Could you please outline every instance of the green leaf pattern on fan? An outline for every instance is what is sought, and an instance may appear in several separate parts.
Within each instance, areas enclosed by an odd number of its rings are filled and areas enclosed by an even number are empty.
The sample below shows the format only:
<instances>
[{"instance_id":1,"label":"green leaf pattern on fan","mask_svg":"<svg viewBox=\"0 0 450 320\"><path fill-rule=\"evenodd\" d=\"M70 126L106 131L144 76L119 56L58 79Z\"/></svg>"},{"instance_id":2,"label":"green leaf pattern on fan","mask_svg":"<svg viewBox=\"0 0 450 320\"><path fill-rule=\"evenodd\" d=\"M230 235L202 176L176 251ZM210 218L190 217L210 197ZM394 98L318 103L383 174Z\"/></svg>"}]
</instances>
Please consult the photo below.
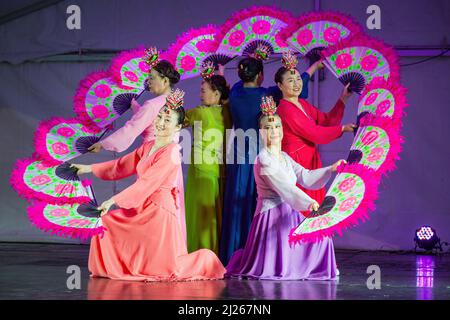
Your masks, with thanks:
<instances>
[{"instance_id":1,"label":"green leaf pattern on fan","mask_svg":"<svg viewBox=\"0 0 450 320\"><path fill-rule=\"evenodd\" d=\"M78 204L72 206L70 205L66 205L60 206L47 204L44 209L43 216L49 221L54 224L65 227L77 228L88 229L96 228L101 226L101 219L97 218L92 218L86 217L81 215L77 212Z\"/></svg>"},{"instance_id":2,"label":"green leaf pattern on fan","mask_svg":"<svg viewBox=\"0 0 450 320\"><path fill-rule=\"evenodd\" d=\"M60 123L52 128L46 135L46 144L47 152L55 159L63 162L74 158L80 155L76 148L76 142L78 138L82 137L95 136L99 137L101 134L101 132L97 133L90 132L86 127L81 124L71 123Z\"/></svg>"},{"instance_id":3,"label":"green leaf pattern on fan","mask_svg":"<svg viewBox=\"0 0 450 320\"><path fill-rule=\"evenodd\" d=\"M119 95L125 93L132 93L139 94L141 90L136 88L124 90L118 87L111 78L103 78L96 81L91 87L85 98L86 111L91 119L96 123L101 125L103 127L117 119L120 115L114 110L113 105L114 99Z\"/></svg>"},{"instance_id":4,"label":"green leaf pattern on fan","mask_svg":"<svg viewBox=\"0 0 450 320\"><path fill-rule=\"evenodd\" d=\"M329 21L318 21L309 23L298 29L292 36L288 38L287 42L297 49L301 54L306 55L310 51L315 48L320 47L328 47L335 44L338 40L346 38L350 35L350 31L345 27L341 24ZM336 37L334 41L325 37L325 31L331 28L339 30L339 37ZM301 36L299 41L299 35Z\"/></svg>"},{"instance_id":5,"label":"green leaf pattern on fan","mask_svg":"<svg viewBox=\"0 0 450 320\"><path fill-rule=\"evenodd\" d=\"M27 166L23 175L24 183L31 189L37 192L40 192L53 197L60 197L64 196L69 198L78 197L92 197L92 196L88 188L84 187L80 180L70 181L66 180L57 176L55 173L57 166L48 167L40 161L35 161Z\"/></svg>"},{"instance_id":6,"label":"green leaf pattern on fan","mask_svg":"<svg viewBox=\"0 0 450 320\"><path fill-rule=\"evenodd\" d=\"M238 55L243 52L244 47L250 42L254 40L264 40L270 43L275 53L281 53L286 51L289 47L282 47L278 44L275 36L278 31L287 26L287 24L280 20L269 16L255 16L244 20L237 24L227 33L223 39L218 52L231 53L231 54ZM254 34L253 25L262 21L265 21L269 23L270 27L266 34Z\"/></svg>"},{"instance_id":7,"label":"green leaf pattern on fan","mask_svg":"<svg viewBox=\"0 0 450 320\"><path fill-rule=\"evenodd\" d=\"M136 57L123 64L120 71L122 82L123 85L128 86L133 88L144 89L145 87L145 82L149 75L149 68L145 61L141 57Z\"/></svg>"},{"instance_id":8,"label":"green leaf pattern on fan","mask_svg":"<svg viewBox=\"0 0 450 320\"><path fill-rule=\"evenodd\" d=\"M349 47L337 51L325 59L332 67L337 77L338 77L351 72L355 72L359 73L365 77L366 83L370 83L375 78L384 78L385 81L389 78L390 72L389 64L379 51L367 47L359 46Z\"/></svg>"},{"instance_id":9,"label":"green leaf pattern on fan","mask_svg":"<svg viewBox=\"0 0 450 320\"><path fill-rule=\"evenodd\" d=\"M385 130L378 127L368 125L370 126L363 126L359 128L356 135L353 143L350 149L353 150L360 150L363 155L359 163L377 171L385 161L390 148L389 137Z\"/></svg>"},{"instance_id":10,"label":"green leaf pattern on fan","mask_svg":"<svg viewBox=\"0 0 450 320\"><path fill-rule=\"evenodd\" d=\"M200 41L204 40L213 42L214 38L214 33L209 35L202 35L195 38L186 43L182 48L179 53L177 57L176 62L177 69L182 76L185 75L196 74L201 70L203 61L210 52L203 52L197 49L197 45ZM191 64L192 62L192 66L188 66ZM195 64L193 63L195 60Z\"/></svg>"},{"instance_id":11,"label":"green leaf pattern on fan","mask_svg":"<svg viewBox=\"0 0 450 320\"><path fill-rule=\"evenodd\" d=\"M393 117L395 110L395 102L394 95L389 90L382 88L377 88L379 89L374 89L366 93L364 97L360 101L358 105L358 114L361 114L363 112L368 112L378 116Z\"/></svg>"},{"instance_id":12,"label":"green leaf pattern on fan","mask_svg":"<svg viewBox=\"0 0 450 320\"><path fill-rule=\"evenodd\" d=\"M337 175L325 196L333 196L336 200L336 202L332 209L326 213L317 217L307 218L298 226L294 233L295 234L306 234L325 229L342 221L349 217L358 207L363 199L366 187L363 180L356 174L343 172Z\"/></svg>"}]
</instances>

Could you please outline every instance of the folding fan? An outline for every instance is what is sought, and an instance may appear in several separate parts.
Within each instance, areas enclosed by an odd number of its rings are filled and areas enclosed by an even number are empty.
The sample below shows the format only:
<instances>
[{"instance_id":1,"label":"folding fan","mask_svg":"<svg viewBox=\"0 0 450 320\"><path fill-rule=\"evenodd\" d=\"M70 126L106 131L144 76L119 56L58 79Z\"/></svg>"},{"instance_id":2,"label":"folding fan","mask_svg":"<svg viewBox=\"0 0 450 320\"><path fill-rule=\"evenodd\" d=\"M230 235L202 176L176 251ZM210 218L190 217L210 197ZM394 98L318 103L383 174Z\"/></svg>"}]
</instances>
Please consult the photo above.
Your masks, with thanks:
<instances>
[{"instance_id":1,"label":"folding fan","mask_svg":"<svg viewBox=\"0 0 450 320\"><path fill-rule=\"evenodd\" d=\"M86 239L98 235L102 236L106 229L102 226L101 211L97 210L98 204L92 199L91 202L83 204L63 205L54 205L43 202L36 202L27 209L29 220L41 230L55 234L59 236Z\"/></svg>"},{"instance_id":2,"label":"folding fan","mask_svg":"<svg viewBox=\"0 0 450 320\"><path fill-rule=\"evenodd\" d=\"M393 170L395 166L395 161L399 158L399 154L401 150L401 146L403 139L399 134L399 127L397 123L386 117L378 117L371 114L368 114L362 118L347 159L348 163L358 163L370 168L379 174Z\"/></svg>"},{"instance_id":3,"label":"folding fan","mask_svg":"<svg viewBox=\"0 0 450 320\"><path fill-rule=\"evenodd\" d=\"M136 88L128 89L120 88L107 72L94 72L81 81L74 99L74 111L77 115L79 120L83 123L87 125L99 128L105 128L129 109L133 98L137 98L139 93L144 91Z\"/></svg>"},{"instance_id":4,"label":"folding fan","mask_svg":"<svg viewBox=\"0 0 450 320\"><path fill-rule=\"evenodd\" d=\"M305 56L310 58L314 61L320 60L320 56L319 52L325 48L336 44L341 40L350 36L354 36L362 32L361 27L350 17L340 13L334 12L313 12L301 16L292 23L280 31L280 37L286 41L290 46Z\"/></svg>"},{"instance_id":5,"label":"folding fan","mask_svg":"<svg viewBox=\"0 0 450 320\"><path fill-rule=\"evenodd\" d=\"M398 81L399 75L399 69L397 61L397 57L393 49L378 41L361 36L357 36L342 40L336 45L325 49L320 53L324 59L323 64L345 85L350 82L350 90L360 94L366 85L374 80L377 82L383 80Z\"/></svg>"},{"instance_id":6,"label":"folding fan","mask_svg":"<svg viewBox=\"0 0 450 320\"><path fill-rule=\"evenodd\" d=\"M90 186L91 182L87 179L80 181L75 169L71 168L69 163L65 163L58 165L51 165L41 161L37 161L33 159L26 159L17 161L11 174L10 183L18 194L28 200L37 200L53 204L61 204L84 203L89 202L93 196Z\"/></svg>"},{"instance_id":7,"label":"folding fan","mask_svg":"<svg viewBox=\"0 0 450 320\"><path fill-rule=\"evenodd\" d=\"M349 164L338 167L338 172L326 195L324 200L317 211L311 212L297 227L292 229L289 236L289 241L291 244L299 242L315 242L327 237L333 236L336 231L341 235L342 230L348 227L356 225L359 220L365 220L368 216L368 210L374 210L374 202L377 196L377 189L379 182L379 176L375 174L372 170L359 164Z\"/></svg>"},{"instance_id":8,"label":"folding fan","mask_svg":"<svg viewBox=\"0 0 450 320\"><path fill-rule=\"evenodd\" d=\"M88 152L88 148L101 139L108 129L101 130L97 128L86 126L76 119L51 118L52 119L41 122L36 130L34 142L35 146L35 152L34 157L52 164L59 164L79 156Z\"/></svg>"},{"instance_id":9,"label":"folding fan","mask_svg":"<svg viewBox=\"0 0 450 320\"><path fill-rule=\"evenodd\" d=\"M406 101L406 89L399 84L389 81L388 82L384 81L376 81L369 84L361 94L358 104L358 120L362 117L369 113L377 116L388 117L399 123L403 114L403 109L407 106Z\"/></svg>"},{"instance_id":10,"label":"folding fan","mask_svg":"<svg viewBox=\"0 0 450 320\"><path fill-rule=\"evenodd\" d=\"M217 48L216 52L222 54L229 56L247 55L252 54L258 45L265 45L270 48L270 53L281 53L287 50L289 46L279 36L279 31L283 28L292 23L293 19L290 13L269 7L253 7L251 8L242 10L236 13L223 24L216 38Z\"/></svg>"},{"instance_id":11,"label":"folding fan","mask_svg":"<svg viewBox=\"0 0 450 320\"><path fill-rule=\"evenodd\" d=\"M216 67L219 64L224 65L232 59L232 56L228 56L223 54L219 54L214 51L216 50L214 39L219 30L216 26L208 26L202 28L190 30L178 38L175 43L172 44L167 51L167 54L171 61L173 61L175 66L181 75L181 79L187 79L199 75L202 69L202 66L205 61L212 61Z\"/></svg>"},{"instance_id":12,"label":"folding fan","mask_svg":"<svg viewBox=\"0 0 450 320\"><path fill-rule=\"evenodd\" d=\"M109 71L118 85L126 89L130 89L133 88L142 90L146 89L146 81L149 75L150 69L146 61L142 59L145 55L145 48L141 47L133 50L120 52L111 62L111 65Z\"/></svg>"},{"instance_id":13,"label":"folding fan","mask_svg":"<svg viewBox=\"0 0 450 320\"><path fill-rule=\"evenodd\" d=\"M132 89L138 89L142 92L148 89L147 80L151 69L146 61L144 60L145 56L145 47L140 47L132 50L120 52L116 57L112 59L109 71L119 87L129 90ZM167 60L172 63L175 63L167 53L164 52L159 54L160 60Z\"/></svg>"}]
</instances>

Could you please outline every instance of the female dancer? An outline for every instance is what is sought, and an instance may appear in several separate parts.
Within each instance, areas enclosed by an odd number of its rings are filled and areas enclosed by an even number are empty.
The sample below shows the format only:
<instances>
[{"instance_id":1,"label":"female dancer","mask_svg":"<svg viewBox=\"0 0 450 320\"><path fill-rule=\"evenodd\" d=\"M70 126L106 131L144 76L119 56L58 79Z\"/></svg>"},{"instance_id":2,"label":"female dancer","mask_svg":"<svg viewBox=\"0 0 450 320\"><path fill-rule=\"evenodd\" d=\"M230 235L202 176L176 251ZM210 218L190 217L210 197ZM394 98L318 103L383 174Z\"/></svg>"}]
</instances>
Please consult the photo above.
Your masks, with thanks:
<instances>
[{"instance_id":1,"label":"female dancer","mask_svg":"<svg viewBox=\"0 0 450 320\"><path fill-rule=\"evenodd\" d=\"M230 89L223 75L215 75L213 64L206 64L202 73L203 81L201 85L201 97L202 105L188 110L186 114L185 126L192 126L194 139L191 155L191 162L189 166L186 185L185 199L187 235L189 252L202 248L209 248L218 254L218 235L220 231L220 224L222 215L223 199L223 188L220 183L223 154L224 137L226 126L225 108L224 103L228 98Z\"/></svg>"},{"instance_id":2,"label":"female dancer","mask_svg":"<svg viewBox=\"0 0 450 320\"><path fill-rule=\"evenodd\" d=\"M176 83L180 81L180 75L169 61L159 59L159 54L156 48L151 48L146 51L146 56L145 60L148 64L150 68L150 74L147 82L150 92L157 97L146 101L141 107L133 98L131 106L134 114L131 119L126 122L125 125L106 138L90 147L90 152L98 152L104 149L109 151L122 152L129 148L138 136L142 135L145 142L151 141L155 139L155 135L153 122L161 109L164 105L167 97ZM186 239L186 230L184 214L179 214L184 211L184 194L183 177L181 173L177 179L177 183L180 194L179 196L180 200L178 214L182 231ZM174 134L174 141L178 143L179 137L179 133Z\"/></svg>"},{"instance_id":3,"label":"female dancer","mask_svg":"<svg viewBox=\"0 0 450 320\"><path fill-rule=\"evenodd\" d=\"M265 88L260 86L264 79L263 64L262 59L268 57L268 48L263 46L256 49L254 57L248 57L241 60L238 65L238 75L241 81L235 84L231 90L230 97L230 111L236 137L234 138L230 157L226 157L226 171L227 175L224 198L224 205L219 252L221 261L226 264L231 256L238 248L242 248L245 244L252 219L256 206L256 188L253 175L253 163L259 149L257 141L258 117L260 110L260 102L262 97L268 95L281 96L278 87ZM312 66L307 72L302 75L304 92L304 97L307 98L307 88L310 75L321 66L317 63Z\"/></svg>"},{"instance_id":4,"label":"female dancer","mask_svg":"<svg viewBox=\"0 0 450 320\"><path fill-rule=\"evenodd\" d=\"M301 222L302 218L298 211L303 210L318 210L319 204L296 186L296 182L309 189L317 189L324 186L338 166L344 160L340 160L331 166L315 170L308 170L298 164L286 153L281 150L281 142L283 138L283 127L280 117L275 114L276 107L272 97L263 98L263 115L260 119L260 132L265 145L258 155L254 167L254 172L258 195L258 202L245 248L236 251L227 266L227 276L239 276L257 279L280 280L299 280L304 279L327 280L336 279L337 272L333 244L329 237L316 243L309 243L297 245L290 247L288 240L289 232Z\"/></svg>"},{"instance_id":5,"label":"female dancer","mask_svg":"<svg viewBox=\"0 0 450 320\"><path fill-rule=\"evenodd\" d=\"M177 203L176 199L177 179L181 170L181 158L178 144L173 142L175 132L179 131L184 120L183 93L177 90L167 98L166 107L159 112L154 124L156 139L145 143L134 151L116 160L90 165L73 164L80 174L92 172L97 177L106 180L119 180L137 174L137 179L135 183L101 204L102 218L103 225L106 229L103 237L96 236L92 238L89 259L89 269L93 277L104 277L120 280L149 281L171 281L213 279L222 278L225 270L217 257L212 251L205 249L188 254L186 246L176 214ZM121 208L108 212L113 205Z\"/></svg>"},{"instance_id":6,"label":"female dancer","mask_svg":"<svg viewBox=\"0 0 450 320\"><path fill-rule=\"evenodd\" d=\"M326 144L331 142L338 138L345 132L353 132L357 125L351 124L341 125L346 102L351 95L347 85L332 110L327 113L321 111L303 99L299 97L302 90L303 83L296 68L297 60L291 52L283 55L283 67L280 68L275 75L275 81L284 96L280 101L277 111L283 123L284 138L282 142L282 148L289 156L306 169L317 169L322 167L320 156L317 148L317 144ZM325 194L325 189L313 190L307 190L300 185L298 186L319 203L323 201Z\"/></svg>"}]
</instances>

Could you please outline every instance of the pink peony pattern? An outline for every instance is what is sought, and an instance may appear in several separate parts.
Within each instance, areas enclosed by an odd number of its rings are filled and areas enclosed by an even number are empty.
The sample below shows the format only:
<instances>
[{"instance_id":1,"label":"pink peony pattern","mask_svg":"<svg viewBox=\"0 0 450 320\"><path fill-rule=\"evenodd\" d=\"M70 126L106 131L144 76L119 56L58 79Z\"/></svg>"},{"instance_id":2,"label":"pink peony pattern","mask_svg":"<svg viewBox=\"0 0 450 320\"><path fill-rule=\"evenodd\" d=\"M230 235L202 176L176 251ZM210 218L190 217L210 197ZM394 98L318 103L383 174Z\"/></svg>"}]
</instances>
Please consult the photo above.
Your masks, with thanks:
<instances>
[{"instance_id":1,"label":"pink peony pattern","mask_svg":"<svg viewBox=\"0 0 450 320\"><path fill-rule=\"evenodd\" d=\"M384 149L380 147L378 147L373 149L372 149L370 153L367 157L367 159L369 162L373 162L377 161L382 158L382 157L384 153Z\"/></svg>"},{"instance_id":2,"label":"pink peony pattern","mask_svg":"<svg viewBox=\"0 0 450 320\"><path fill-rule=\"evenodd\" d=\"M252 29L255 34L259 35L263 35L267 34L270 30L271 26L269 22L264 20L259 20L252 25Z\"/></svg>"},{"instance_id":3,"label":"pink peony pattern","mask_svg":"<svg viewBox=\"0 0 450 320\"><path fill-rule=\"evenodd\" d=\"M376 100L378 96L378 93L376 92L371 93L369 96L368 96L364 102L364 104L365 106L372 105Z\"/></svg>"},{"instance_id":4,"label":"pink peony pattern","mask_svg":"<svg viewBox=\"0 0 450 320\"><path fill-rule=\"evenodd\" d=\"M390 100L386 99L379 103L376 110L376 115L380 116L381 115L383 114L390 108L391 104Z\"/></svg>"},{"instance_id":5,"label":"pink peony pattern","mask_svg":"<svg viewBox=\"0 0 450 320\"><path fill-rule=\"evenodd\" d=\"M362 143L367 146L368 145L372 144L377 138L378 140L379 135L380 134L376 131L373 130L365 134L361 140Z\"/></svg>"},{"instance_id":6,"label":"pink peony pattern","mask_svg":"<svg viewBox=\"0 0 450 320\"><path fill-rule=\"evenodd\" d=\"M35 185L40 186L46 184L51 181L51 178L47 175L44 174L36 176L31 179L31 183Z\"/></svg>"},{"instance_id":7,"label":"pink peony pattern","mask_svg":"<svg viewBox=\"0 0 450 320\"><path fill-rule=\"evenodd\" d=\"M99 119L103 119L107 117L108 117L109 113L108 108L103 105L95 105L91 110L92 113L95 118Z\"/></svg>"},{"instance_id":8,"label":"pink peony pattern","mask_svg":"<svg viewBox=\"0 0 450 320\"><path fill-rule=\"evenodd\" d=\"M310 223L309 228L314 229L326 226L331 220L331 218L329 217L321 217L316 219L315 219Z\"/></svg>"},{"instance_id":9,"label":"pink peony pattern","mask_svg":"<svg viewBox=\"0 0 450 320\"><path fill-rule=\"evenodd\" d=\"M105 98L109 96L112 92L111 88L108 86L104 84L99 84L101 85L96 86L94 90L96 96L100 98Z\"/></svg>"},{"instance_id":10,"label":"pink peony pattern","mask_svg":"<svg viewBox=\"0 0 450 320\"><path fill-rule=\"evenodd\" d=\"M334 27L328 27L324 32L324 37L325 41L326 41L333 44L338 42L339 41L341 37L341 33L340 30Z\"/></svg>"},{"instance_id":11,"label":"pink peony pattern","mask_svg":"<svg viewBox=\"0 0 450 320\"><path fill-rule=\"evenodd\" d=\"M336 65L339 69L343 69L347 68L351 65L352 61L352 57L351 55L346 53L342 53L336 57Z\"/></svg>"},{"instance_id":12,"label":"pink peony pattern","mask_svg":"<svg viewBox=\"0 0 450 320\"><path fill-rule=\"evenodd\" d=\"M230 45L235 47L238 46L242 44L245 38L245 34L241 30L237 30L230 34L229 39L229 43Z\"/></svg>"},{"instance_id":13,"label":"pink peony pattern","mask_svg":"<svg viewBox=\"0 0 450 320\"><path fill-rule=\"evenodd\" d=\"M69 153L69 151L68 147L65 143L61 142L57 142L53 144L52 143L51 149L52 147L53 152L58 155L63 155Z\"/></svg>"},{"instance_id":14,"label":"pink peony pattern","mask_svg":"<svg viewBox=\"0 0 450 320\"><path fill-rule=\"evenodd\" d=\"M363 70L367 71L371 71L375 69L377 67L378 63L378 59L373 55L370 55L363 57L361 61L361 66Z\"/></svg>"},{"instance_id":15,"label":"pink peony pattern","mask_svg":"<svg viewBox=\"0 0 450 320\"><path fill-rule=\"evenodd\" d=\"M61 208L57 208L59 209L54 209L50 211L50 215L54 216L55 217L62 217L69 216L70 213L69 210Z\"/></svg>"},{"instance_id":16,"label":"pink peony pattern","mask_svg":"<svg viewBox=\"0 0 450 320\"><path fill-rule=\"evenodd\" d=\"M71 194L75 191L75 187L73 185L69 184L59 184L57 185L56 185L54 190L57 194L61 195L66 194Z\"/></svg>"},{"instance_id":17,"label":"pink peony pattern","mask_svg":"<svg viewBox=\"0 0 450 320\"><path fill-rule=\"evenodd\" d=\"M352 208L353 208L356 203L357 200L355 196L351 197L342 202L339 208L339 211L343 212L348 210Z\"/></svg>"},{"instance_id":18,"label":"pink peony pattern","mask_svg":"<svg viewBox=\"0 0 450 320\"><path fill-rule=\"evenodd\" d=\"M149 66L145 61L140 61L138 65L139 68L142 72L147 73L150 71Z\"/></svg>"},{"instance_id":19,"label":"pink peony pattern","mask_svg":"<svg viewBox=\"0 0 450 320\"><path fill-rule=\"evenodd\" d=\"M75 132L72 128L64 127L59 127L57 131L58 134L64 137L70 137L74 135L75 133Z\"/></svg>"},{"instance_id":20,"label":"pink peony pattern","mask_svg":"<svg viewBox=\"0 0 450 320\"><path fill-rule=\"evenodd\" d=\"M52 166L49 166L42 162L40 162L36 164L36 168L39 170L44 170L49 168Z\"/></svg>"},{"instance_id":21,"label":"pink peony pattern","mask_svg":"<svg viewBox=\"0 0 450 320\"><path fill-rule=\"evenodd\" d=\"M353 178L348 178L344 180L339 184L338 189L342 192L346 192L354 187L356 183L356 180Z\"/></svg>"},{"instance_id":22,"label":"pink peony pattern","mask_svg":"<svg viewBox=\"0 0 450 320\"><path fill-rule=\"evenodd\" d=\"M187 55L183 57L180 62L181 68L186 71L190 71L194 68L196 64L196 60L192 57L188 55Z\"/></svg>"},{"instance_id":23,"label":"pink peony pattern","mask_svg":"<svg viewBox=\"0 0 450 320\"><path fill-rule=\"evenodd\" d=\"M133 82L137 82L139 79L138 77L134 72L130 71L126 71L125 70L124 75L129 81Z\"/></svg>"},{"instance_id":24,"label":"pink peony pattern","mask_svg":"<svg viewBox=\"0 0 450 320\"><path fill-rule=\"evenodd\" d=\"M297 36L297 41L300 45L305 46L309 44L312 40L313 39L313 35L312 31L308 29L300 30Z\"/></svg>"},{"instance_id":25,"label":"pink peony pattern","mask_svg":"<svg viewBox=\"0 0 450 320\"><path fill-rule=\"evenodd\" d=\"M197 50L200 52L211 52L212 50L213 45L213 41L209 39L203 39L199 41L198 41L196 45Z\"/></svg>"}]
</instances>

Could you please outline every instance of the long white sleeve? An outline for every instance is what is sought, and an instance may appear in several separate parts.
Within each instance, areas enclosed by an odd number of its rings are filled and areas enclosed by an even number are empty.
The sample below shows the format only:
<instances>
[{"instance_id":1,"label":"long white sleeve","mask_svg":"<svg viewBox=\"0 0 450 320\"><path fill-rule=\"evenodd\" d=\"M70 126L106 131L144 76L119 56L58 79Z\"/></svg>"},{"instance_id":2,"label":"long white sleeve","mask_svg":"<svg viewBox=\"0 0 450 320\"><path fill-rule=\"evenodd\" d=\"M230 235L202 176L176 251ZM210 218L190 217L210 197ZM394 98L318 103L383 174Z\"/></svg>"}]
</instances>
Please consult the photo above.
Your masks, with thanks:
<instances>
[{"instance_id":1,"label":"long white sleeve","mask_svg":"<svg viewBox=\"0 0 450 320\"><path fill-rule=\"evenodd\" d=\"M330 166L312 170L307 169L302 166L296 162L286 154L285 154L289 159L291 163L295 173L297 177L297 183L306 188L312 190L316 190L320 189L324 187L331 177L332 173L332 167Z\"/></svg>"},{"instance_id":2,"label":"long white sleeve","mask_svg":"<svg viewBox=\"0 0 450 320\"><path fill-rule=\"evenodd\" d=\"M260 162L260 167L257 173L264 182L268 188L277 193L282 200L288 204L294 209L298 211L303 211L308 210L309 206L315 201L295 185L295 181L292 181L287 174L285 169L280 166L278 162L274 161L264 161L264 160Z\"/></svg>"}]
</instances>

